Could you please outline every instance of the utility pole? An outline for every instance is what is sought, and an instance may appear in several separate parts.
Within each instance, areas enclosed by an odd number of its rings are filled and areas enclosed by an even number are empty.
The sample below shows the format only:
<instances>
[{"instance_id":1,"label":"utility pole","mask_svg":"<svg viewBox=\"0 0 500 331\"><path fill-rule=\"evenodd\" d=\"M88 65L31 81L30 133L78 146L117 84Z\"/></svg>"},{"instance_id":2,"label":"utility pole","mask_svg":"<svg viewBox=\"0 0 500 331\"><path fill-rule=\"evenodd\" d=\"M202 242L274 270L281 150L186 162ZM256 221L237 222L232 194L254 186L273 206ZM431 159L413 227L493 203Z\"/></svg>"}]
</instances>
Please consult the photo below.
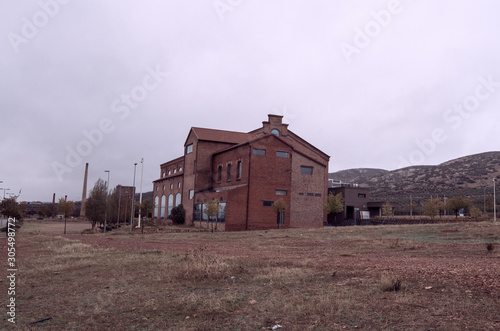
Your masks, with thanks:
<instances>
[{"instance_id":1,"label":"utility pole","mask_svg":"<svg viewBox=\"0 0 500 331\"><path fill-rule=\"evenodd\" d=\"M132 233L133 221L134 211L135 193L135 181L136 167L137 163L134 163L134 175L132 192L131 207L131 214L130 225L130 229L129 233Z\"/></svg>"},{"instance_id":2,"label":"utility pole","mask_svg":"<svg viewBox=\"0 0 500 331\"><path fill-rule=\"evenodd\" d=\"M139 213L138 224L137 228L140 228L141 226L141 218L142 200L142 193L143 175L143 158L141 158L141 176L140 193L139 209Z\"/></svg>"},{"instance_id":3,"label":"utility pole","mask_svg":"<svg viewBox=\"0 0 500 331\"><path fill-rule=\"evenodd\" d=\"M66 234L66 219L67 209L66 211L67 207L67 195L65 195L65 205L63 211L64 209L64 218L65 222L64 229L64 234Z\"/></svg>"}]
</instances>

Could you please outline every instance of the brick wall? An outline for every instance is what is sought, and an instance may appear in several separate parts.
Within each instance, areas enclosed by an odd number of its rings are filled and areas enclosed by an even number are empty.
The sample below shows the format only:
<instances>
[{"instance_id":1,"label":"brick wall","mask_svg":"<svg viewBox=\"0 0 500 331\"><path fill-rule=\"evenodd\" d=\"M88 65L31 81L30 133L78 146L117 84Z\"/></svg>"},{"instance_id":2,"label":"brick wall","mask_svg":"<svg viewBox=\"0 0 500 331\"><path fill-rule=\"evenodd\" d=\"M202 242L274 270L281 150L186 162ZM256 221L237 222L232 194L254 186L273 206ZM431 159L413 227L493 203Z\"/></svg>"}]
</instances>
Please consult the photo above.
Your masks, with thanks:
<instances>
[{"instance_id":1,"label":"brick wall","mask_svg":"<svg viewBox=\"0 0 500 331\"><path fill-rule=\"evenodd\" d=\"M322 165L304 156L299 153L295 153L293 157L292 166L292 183L293 191L291 196L292 208L291 212L292 216L291 227L321 227L326 219L326 216L322 209L323 205L326 200L327 190L327 183L328 169ZM302 174L301 166L308 166L313 167L312 175Z\"/></svg>"},{"instance_id":2,"label":"brick wall","mask_svg":"<svg viewBox=\"0 0 500 331\"><path fill-rule=\"evenodd\" d=\"M269 206L264 206L264 201L274 202L279 199L283 199L289 208L291 204L290 200L291 188L291 174L292 152L290 147L272 135L270 135L251 144L249 148L266 149L266 156L252 154L250 163L249 200L248 223L248 229L274 229L278 228L277 219L277 215L273 208ZM283 228L289 227L291 214L290 210L285 210L285 216ZM289 152L289 157L285 158L276 156L276 151L284 151ZM275 193L277 189L287 191L287 196L279 196Z\"/></svg>"}]
</instances>

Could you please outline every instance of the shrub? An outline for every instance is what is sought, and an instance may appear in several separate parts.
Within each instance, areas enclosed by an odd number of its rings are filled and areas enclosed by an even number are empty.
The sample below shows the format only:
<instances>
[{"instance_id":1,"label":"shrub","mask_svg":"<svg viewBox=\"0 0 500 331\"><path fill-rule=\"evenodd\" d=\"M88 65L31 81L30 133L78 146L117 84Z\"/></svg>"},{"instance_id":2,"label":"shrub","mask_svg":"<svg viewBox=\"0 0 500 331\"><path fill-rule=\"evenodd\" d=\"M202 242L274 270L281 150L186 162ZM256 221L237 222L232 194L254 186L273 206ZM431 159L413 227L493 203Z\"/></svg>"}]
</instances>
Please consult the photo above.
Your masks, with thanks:
<instances>
[{"instance_id":1,"label":"shrub","mask_svg":"<svg viewBox=\"0 0 500 331\"><path fill-rule=\"evenodd\" d=\"M397 276L393 276L386 273L383 273L381 277L381 282L380 284L382 291L387 292L392 292L392 291L396 292L401 290L402 288L402 284L400 280Z\"/></svg>"},{"instance_id":2,"label":"shrub","mask_svg":"<svg viewBox=\"0 0 500 331\"><path fill-rule=\"evenodd\" d=\"M172 208L171 213L169 217L175 224L184 224L185 220L185 211L182 204L181 204L176 207Z\"/></svg>"}]
</instances>

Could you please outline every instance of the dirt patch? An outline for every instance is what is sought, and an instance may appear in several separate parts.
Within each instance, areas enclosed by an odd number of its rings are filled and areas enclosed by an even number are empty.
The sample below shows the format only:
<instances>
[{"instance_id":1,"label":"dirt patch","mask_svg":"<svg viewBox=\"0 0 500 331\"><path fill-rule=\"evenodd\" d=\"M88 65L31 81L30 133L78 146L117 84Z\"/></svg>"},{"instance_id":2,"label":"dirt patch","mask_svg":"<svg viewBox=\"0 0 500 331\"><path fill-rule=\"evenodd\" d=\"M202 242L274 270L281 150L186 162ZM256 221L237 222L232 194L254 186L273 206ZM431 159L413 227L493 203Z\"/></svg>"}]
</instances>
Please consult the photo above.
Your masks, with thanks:
<instances>
[{"instance_id":1,"label":"dirt patch","mask_svg":"<svg viewBox=\"0 0 500 331\"><path fill-rule=\"evenodd\" d=\"M267 329L279 324L290 330L382 329L443 330L471 329L500 330L500 276L499 227L490 223L467 225L433 225L366 227L214 233L166 228L167 233L128 234L125 229L103 234L40 234L33 230L19 233L19 257L23 282L19 284L20 320L27 322L52 317L42 323L46 329L122 329L127 328L192 330L215 329ZM494 242L495 249L487 250L487 242ZM5 256L6 248L4 238L2 251Z\"/></svg>"}]
</instances>

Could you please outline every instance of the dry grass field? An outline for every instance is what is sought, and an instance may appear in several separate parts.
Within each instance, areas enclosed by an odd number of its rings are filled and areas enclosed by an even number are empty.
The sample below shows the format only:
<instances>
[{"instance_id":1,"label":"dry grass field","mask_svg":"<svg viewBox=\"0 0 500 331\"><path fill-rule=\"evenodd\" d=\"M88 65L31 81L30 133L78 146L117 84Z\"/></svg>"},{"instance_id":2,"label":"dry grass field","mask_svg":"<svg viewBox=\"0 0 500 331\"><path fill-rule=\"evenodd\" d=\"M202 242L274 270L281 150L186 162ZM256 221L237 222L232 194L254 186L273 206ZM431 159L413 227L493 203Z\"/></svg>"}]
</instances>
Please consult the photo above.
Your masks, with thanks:
<instances>
[{"instance_id":1,"label":"dry grass field","mask_svg":"<svg viewBox=\"0 0 500 331\"><path fill-rule=\"evenodd\" d=\"M280 330L500 330L500 225L489 223L349 227L306 230L299 229L244 232L202 232L137 234L129 235L125 229L102 234L82 235L73 230L66 235L55 233L53 226L44 227L44 222L26 222L16 236L18 271L16 289L16 328L28 330L263 330L274 328ZM4 274L0 280L2 307L6 306L7 280ZM14 329L3 312L0 329ZM1 238L1 259L7 261L6 239Z\"/></svg>"}]
</instances>

